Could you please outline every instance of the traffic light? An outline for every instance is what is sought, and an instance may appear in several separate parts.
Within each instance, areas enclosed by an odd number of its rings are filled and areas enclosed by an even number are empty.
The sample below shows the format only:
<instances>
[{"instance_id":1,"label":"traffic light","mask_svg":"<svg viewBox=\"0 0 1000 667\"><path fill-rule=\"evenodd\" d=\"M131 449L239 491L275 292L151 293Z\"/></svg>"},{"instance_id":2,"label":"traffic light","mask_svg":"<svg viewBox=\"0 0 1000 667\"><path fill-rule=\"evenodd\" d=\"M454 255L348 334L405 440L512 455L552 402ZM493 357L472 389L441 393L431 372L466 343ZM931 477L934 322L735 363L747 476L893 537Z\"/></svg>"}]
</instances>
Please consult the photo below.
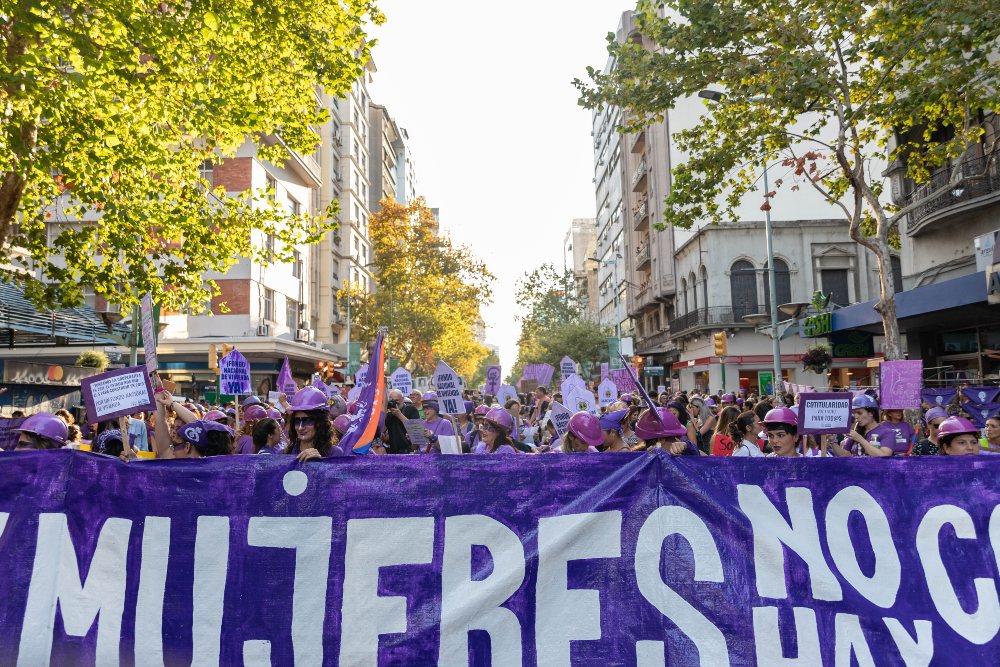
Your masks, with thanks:
<instances>
[{"instance_id":1,"label":"traffic light","mask_svg":"<svg viewBox=\"0 0 1000 667\"><path fill-rule=\"evenodd\" d=\"M725 357L727 354L727 335L723 330L722 332L713 333L714 351L715 356L720 357Z\"/></svg>"}]
</instances>

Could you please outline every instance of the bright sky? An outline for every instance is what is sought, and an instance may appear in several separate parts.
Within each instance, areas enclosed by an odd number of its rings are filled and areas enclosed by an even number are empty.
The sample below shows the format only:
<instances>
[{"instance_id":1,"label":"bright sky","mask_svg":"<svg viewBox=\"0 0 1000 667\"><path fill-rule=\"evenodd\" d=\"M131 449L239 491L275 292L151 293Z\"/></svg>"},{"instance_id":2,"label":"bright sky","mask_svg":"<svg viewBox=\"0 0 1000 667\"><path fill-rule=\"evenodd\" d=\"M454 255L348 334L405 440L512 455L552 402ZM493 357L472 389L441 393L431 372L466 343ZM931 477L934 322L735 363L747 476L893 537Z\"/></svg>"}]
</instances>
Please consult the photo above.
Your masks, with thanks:
<instances>
[{"instance_id":1,"label":"bright sky","mask_svg":"<svg viewBox=\"0 0 1000 667\"><path fill-rule=\"evenodd\" d=\"M379 40L373 55L377 70L370 91L375 102L385 105L398 124L408 130L416 162L418 189L432 207L440 207L442 224L457 242L471 246L495 274L494 301L482 312L488 324L487 342L498 345L505 375L516 359L515 284L519 276L546 262L562 263L562 243L573 218L594 217L593 155L590 140L590 113L577 105L578 93L571 83L575 77L585 78L587 64L602 68L607 60L605 36L616 29L622 11L630 6L592 0L513 0L503 3L472 3L455 0L383 0L378 3L388 22L371 33Z\"/></svg>"}]
</instances>

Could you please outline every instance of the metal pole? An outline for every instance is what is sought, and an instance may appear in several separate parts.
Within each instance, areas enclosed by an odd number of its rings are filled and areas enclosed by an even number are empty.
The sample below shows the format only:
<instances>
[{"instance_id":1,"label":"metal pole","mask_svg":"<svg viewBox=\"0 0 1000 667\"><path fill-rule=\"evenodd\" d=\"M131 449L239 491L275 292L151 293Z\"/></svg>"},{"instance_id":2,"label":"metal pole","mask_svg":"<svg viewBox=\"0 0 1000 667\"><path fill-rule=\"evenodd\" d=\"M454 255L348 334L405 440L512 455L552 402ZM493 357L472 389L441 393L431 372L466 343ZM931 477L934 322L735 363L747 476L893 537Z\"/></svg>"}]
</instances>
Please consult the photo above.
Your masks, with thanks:
<instances>
[{"instance_id":1,"label":"metal pole","mask_svg":"<svg viewBox=\"0 0 1000 667\"><path fill-rule=\"evenodd\" d=\"M346 327L348 340L347 343L347 361L346 368L347 372L345 376L352 375L351 362L351 352L352 348L351 337L351 325L350 294L350 281L348 278L347 283L347 323Z\"/></svg>"},{"instance_id":2,"label":"metal pole","mask_svg":"<svg viewBox=\"0 0 1000 667\"><path fill-rule=\"evenodd\" d=\"M770 295L770 305L771 329L774 377L772 389L775 397L782 395L778 387L783 387L781 363L780 338L778 334L778 327L775 261L773 247L773 232L769 206L765 210L765 217L768 263L768 276ZM768 178L768 167L765 159L763 177L765 194L770 192Z\"/></svg>"}]
</instances>

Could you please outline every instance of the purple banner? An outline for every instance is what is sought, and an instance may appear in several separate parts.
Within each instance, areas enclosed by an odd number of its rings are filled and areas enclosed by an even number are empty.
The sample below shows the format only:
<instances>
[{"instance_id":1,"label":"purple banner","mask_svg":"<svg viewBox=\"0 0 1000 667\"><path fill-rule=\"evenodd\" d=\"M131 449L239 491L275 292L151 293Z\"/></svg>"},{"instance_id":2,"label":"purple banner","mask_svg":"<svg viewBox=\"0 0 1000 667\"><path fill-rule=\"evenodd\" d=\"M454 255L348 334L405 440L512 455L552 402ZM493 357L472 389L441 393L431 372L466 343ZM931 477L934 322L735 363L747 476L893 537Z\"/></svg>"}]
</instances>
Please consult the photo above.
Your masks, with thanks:
<instances>
[{"instance_id":1,"label":"purple banner","mask_svg":"<svg viewBox=\"0 0 1000 667\"><path fill-rule=\"evenodd\" d=\"M952 387L948 388L921 389L921 398L932 407L943 407L951 403L957 394L957 389Z\"/></svg>"},{"instance_id":2,"label":"purple banner","mask_svg":"<svg viewBox=\"0 0 1000 667\"><path fill-rule=\"evenodd\" d=\"M277 390L284 393L289 400L297 391L297 385L291 372L287 355L284 359L277 378Z\"/></svg>"},{"instance_id":3,"label":"purple banner","mask_svg":"<svg viewBox=\"0 0 1000 667\"><path fill-rule=\"evenodd\" d=\"M961 389L962 393L967 400L981 404L994 402L1000 393L1000 388L993 386L977 386L973 387L965 387Z\"/></svg>"},{"instance_id":4,"label":"purple banner","mask_svg":"<svg viewBox=\"0 0 1000 667\"><path fill-rule=\"evenodd\" d=\"M338 457L301 465L282 455L123 463L97 454L61 451L0 453L0 551L7 557L0 583L0 665L158 664L341 665L521 664L526 665L848 665L856 655L863 664L988 665L1000 654L995 523L1000 495L1000 458L987 456L872 459L742 460L738 458L669 457L661 453L523 456Z\"/></svg>"},{"instance_id":5,"label":"purple banner","mask_svg":"<svg viewBox=\"0 0 1000 667\"><path fill-rule=\"evenodd\" d=\"M884 410L889 409L904 409L919 408L921 404L922 374L923 364L922 360L897 360L883 362L880 367L879 407Z\"/></svg>"},{"instance_id":6,"label":"purple banner","mask_svg":"<svg viewBox=\"0 0 1000 667\"><path fill-rule=\"evenodd\" d=\"M628 368L618 368L609 371L609 377L615 384L619 393L627 393L636 391L636 384Z\"/></svg>"},{"instance_id":7,"label":"purple banner","mask_svg":"<svg viewBox=\"0 0 1000 667\"><path fill-rule=\"evenodd\" d=\"M20 436L14 429L19 428L26 418L0 418L0 449L5 450L13 450L16 446Z\"/></svg>"},{"instance_id":8,"label":"purple banner","mask_svg":"<svg viewBox=\"0 0 1000 667\"><path fill-rule=\"evenodd\" d=\"M969 416L972 421L981 429L986 427L986 421L1000 413L1000 403L995 402L979 403L969 401L962 408Z\"/></svg>"},{"instance_id":9,"label":"purple banner","mask_svg":"<svg viewBox=\"0 0 1000 667\"><path fill-rule=\"evenodd\" d=\"M502 374L501 367L495 365L487 367L486 378L483 393L492 396L496 396L502 383L501 376Z\"/></svg>"}]
</instances>

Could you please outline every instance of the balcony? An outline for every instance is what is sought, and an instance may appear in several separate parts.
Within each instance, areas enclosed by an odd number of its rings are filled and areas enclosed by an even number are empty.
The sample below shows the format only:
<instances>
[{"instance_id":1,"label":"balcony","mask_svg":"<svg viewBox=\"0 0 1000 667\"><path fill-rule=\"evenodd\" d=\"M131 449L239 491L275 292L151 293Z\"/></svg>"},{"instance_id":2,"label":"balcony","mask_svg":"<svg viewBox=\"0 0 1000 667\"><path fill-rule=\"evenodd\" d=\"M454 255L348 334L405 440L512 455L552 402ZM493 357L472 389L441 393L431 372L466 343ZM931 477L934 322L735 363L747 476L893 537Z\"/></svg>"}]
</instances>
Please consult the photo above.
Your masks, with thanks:
<instances>
[{"instance_id":1,"label":"balcony","mask_svg":"<svg viewBox=\"0 0 1000 667\"><path fill-rule=\"evenodd\" d=\"M645 243L641 244L636 248L635 253L636 268L641 269L650 262L650 244L648 240Z\"/></svg>"},{"instance_id":2,"label":"balcony","mask_svg":"<svg viewBox=\"0 0 1000 667\"><path fill-rule=\"evenodd\" d=\"M934 174L929 182L919 186L903 200L906 206L918 203L907 215L908 219L906 233L911 236L917 235L932 223L948 216L965 212L1000 200L1000 169L996 160L980 157L966 160L959 164L943 168ZM960 180L948 188L957 169L960 173Z\"/></svg>"},{"instance_id":3,"label":"balcony","mask_svg":"<svg viewBox=\"0 0 1000 667\"><path fill-rule=\"evenodd\" d=\"M633 224L635 229L638 230L643 227L648 218L649 210L648 199L644 197L633 209Z\"/></svg>"},{"instance_id":4,"label":"balcony","mask_svg":"<svg viewBox=\"0 0 1000 667\"><path fill-rule=\"evenodd\" d=\"M678 337L705 328L740 326L751 326L743 320L744 315L752 314L752 309L745 307L714 307L700 308L687 313L669 322L669 329L673 336Z\"/></svg>"},{"instance_id":5,"label":"balcony","mask_svg":"<svg viewBox=\"0 0 1000 667\"><path fill-rule=\"evenodd\" d=\"M644 337L640 337L637 342L637 352L640 354L647 354L651 352L667 352L677 349L671 337L671 331L665 330Z\"/></svg>"},{"instance_id":6,"label":"balcony","mask_svg":"<svg viewBox=\"0 0 1000 667\"><path fill-rule=\"evenodd\" d=\"M646 132L645 128L637 133L629 135L629 149L632 154L640 154L645 150L646 138Z\"/></svg>"},{"instance_id":7,"label":"balcony","mask_svg":"<svg viewBox=\"0 0 1000 667\"><path fill-rule=\"evenodd\" d=\"M632 192L644 192L646 188L647 167L644 158L636 168L633 173L631 181Z\"/></svg>"}]
</instances>

